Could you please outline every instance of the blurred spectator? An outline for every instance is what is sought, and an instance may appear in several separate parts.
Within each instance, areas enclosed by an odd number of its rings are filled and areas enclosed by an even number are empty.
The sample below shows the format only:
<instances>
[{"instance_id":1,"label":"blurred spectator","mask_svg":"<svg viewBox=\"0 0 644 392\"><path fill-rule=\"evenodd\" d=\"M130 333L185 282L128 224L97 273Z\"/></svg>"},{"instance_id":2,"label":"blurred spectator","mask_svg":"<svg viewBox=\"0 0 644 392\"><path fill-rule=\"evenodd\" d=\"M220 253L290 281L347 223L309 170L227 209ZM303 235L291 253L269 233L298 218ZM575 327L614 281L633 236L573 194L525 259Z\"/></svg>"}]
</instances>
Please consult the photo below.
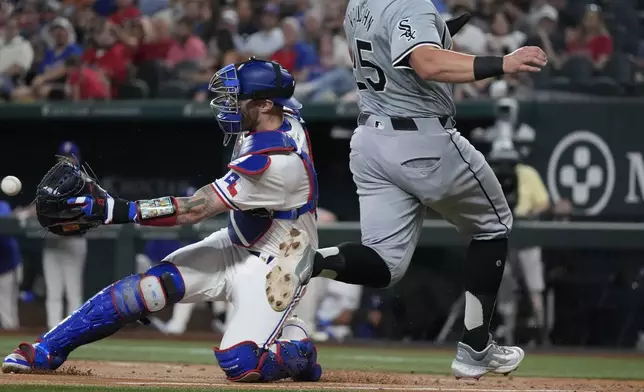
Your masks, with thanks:
<instances>
[{"instance_id":1,"label":"blurred spectator","mask_svg":"<svg viewBox=\"0 0 644 392\"><path fill-rule=\"evenodd\" d=\"M523 45L527 38L526 34L517 30L512 31L507 16L503 11L498 11L493 16L491 26L491 32L486 35L487 43L486 42L488 55L493 55L502 56L511 53Z\"/></svg>"},{"instance_id":2,"label":"blurred spectator","mask_svg":"<svg viewBox=\"0 0 644 392\"><path fill-rule=\"evenodd\" d=\"M281 26L284 39L284 46L271 56L271 60L277 62L294 75L296 81L302 81L307 80L313 67L319 66L319 59L314 47L301 39L301 28L299 23L295 17L287 17L282 22Z\"/></svg>"},{"instance_id":3,"label":"blurred spectator","mask_svg":"<svg viewBox=\"0 0 644 392\"><path fill-rule=\"evenodd\" d=\"M25 86L17 87L13 90L12 97L13 100L32 100L37 98L44 99L49 97L53 90L61 91L64 85L66 74L64 62L69 57L82 54L83 50L75 41L75 32L70 22L66 18L59 17L53 20L48 30L51 36L46 40L47 46L42 60L39 64L38 75L33 78L30 86Z\"/></svg>"},{"instance_id":4,"label":"blurred spectator","mask_svg":"<svg viewBox=\"0 0 644 392\"><path fill-rule=\"evenodd\" d=\"M205 59L207 55L206 47L203 41L194 34L194 24L184 17L177 23L175 34L175 39L167 54L165 61L170 68L180 63L189 62L197 62Z\"/></svg>"},{"instance_id":5,"label":"blurred spectator","mask_svg":"<svg viewBox=\"0 0 644 392\"><path fill-rule=\"evenodd\" d=\"M109 17L109 21L114 24L122 26L127 22L140 17L141 13L138 8L134 4L134 0L116 0L117 10Z\"/></svg>"},{"instance_id":6,"label":"blurred spectator","mask_svg":"<svg viewBox=\"0 0 644 392\"><path fill-rule=\"evenodd\" d=\"M279 6L268 3L264 8L261 18L261 30L251 35L246 43L244 50L249 56L254 56L265 59L269 57L278 50L284 46L284 37L283 32L279 25L280 10Z\"/></svg>"},{"instance_id":7,"label":"blurred spectator","mask_svg":"<svg viewBox=\"0 0 644 392\"><path fill-rule=\"evenodd\" d=\"M483 30L473 21L468 23L460 30L458 34L452 37L454 46L452 50L474 55L483 55L487 54L487 40ZM445 20L456 17L468 12L471 13L474 11L470 6L469 2L455 2L450 13L441 14Z\"/></svg>"},{"instance_id":8,"label":"blurred spectator","mask_svg":"<svg viewBox=\"0 0 644 392\"><path fill-rule=\"evenodd\" d=\"M184 0L184 9L183 18L190 22L194 28L193 33L199 35L202 33L203 25L203 21L210 19L212 12L209 5L208 7L202 0ZM218 17L218 9L213 13L217 14L214 16Z\"/></svg>"},{"instance_id":9,"label":"blurred spectator","mask_svg":"<svg viewBox=\"0 0 644 392\"><path fill-rule=\"evenodd\" d=\"M75 28L76 38L77 42L82 43L87 42L89 35L90 37L92 29L99 23L99 17L94 11L91 7L78 8L75 13L70 16L70 20L73 24ZM43 31L47 31L44 28Z\"/></svg>"},{"instance_id":10,"label":"blurred spectator","mask_svg":"<svg viewBox=\"0 0 644 392\"><path fill-rule=\"evenodd\" d=\"M323 14L321 10L313 8L309 10L304 16L303 20L304 32L305 38L308 43L313 43L318 41L322 33Z\"/></svg>"},{"instance_id":11,"label":"blurred spectator","mask_svg":"<svg viewBox=\"0 0 644 392\"><path fill-rule=\"evenodd\" d=\"M153 17L165 20L170 28L173 29L175 24L182 16L184 12L182 5L180 0L169 0L168 7L154 14Z\"/></svg>"},{"instance_id":12,"label":"blurred spectator","mask_svg":"<svg viewBox=\"0 0 644 392\"><path fill-rule=\"evenodd\" d=\"M15 17L11 17L7 21L4 27L2 36L0 39L0 94L6 98L10 97L11 91L16 82L27 73L33 63L34 55L33 49L30 43L19 35L19 30L18 19Z\"/></svg>"},{"instance_id":13,"label":"blurred spectator","mask_svg":"<svg viewBox=\"0 0 644 392\"><path fill-rule=\"evenodd\" d=\"M86 100L105 100L110 98L110 93L109 84L100 71L84 65L79 56L72 56L65 60L67 76L67 85L66 87L67 97L73 101Z\"/></svg>"},{"instance_id":14,"label":"blurred spectator","mask_svg":"<svg viewBox=\"0 0 644 392\"><path fill-rule=\"evenodd\" d=\"M143 17L134 24L133 29L133 34L136 38L139 44L134 51L133 58L133 63L137 65L145 62L165 59L174 42L170 34L169 28L166 20L159 18L152 21L145 17Z\"/></svg>"},{"instance_id":15,"label":"blurred spectator","mask_svg":"<svg viewBox=\"0 0 644 392\"><path fill-rule=\"evenodd\" d=\"M574 56L581 56L589 58L597 71L603 69L613 52L613 44L612 39L605 25L600 7L596 5L590 5L588 6L581 22L577 28L569 31L566 37L567 53Z\"/></svg>"},{"instance_id":16,"label":"blurred spectator","mask_svg":"<svg viewBox=\"0 0 644 392\"><path fill-rule=\"evenodd\" d=\"M29 38L37 34L41 30L40 17L40 11L38 5L38 1L34 0L26 0L18 3L16 7L15 11L18 16L22 35Z\"/></svg>"},{"instance_id":17,"label":"blurred spectator","mask_svg":"<svg viewBox=\"0 0 644 392\"><path fill-rule=\"evenodd\" d=\"M107 22L98 27L92 34L90 46L82 56L82 60L83 64L94 68L102 74L105 80L111 87L111 93L112 97L117 97L118 87L125 81L127 74L127 67L131 60L129 54L128 49L121 43L117 41L116 36L112 29L113 25Z\"/></svg>"},{"instance_id":18,"label":"blurred spectator","mask_svg":"<svg viewBox=\"0 0 644 392\"><path fill-rule=\"evenodd\" d=\"M235 10L230 9L226 9L220 14L213 14L210 21L205 24L202 37L207 47L209 56L217 65L228 64L237 61L238 52L243 46L243 40L237 31L238 23L238 16Z\"/></svg>"},{"instance_id":19,"label":"blurred spectator","mask_svg":"<svg viewBox=\"0 0 644 392\"><path fill-rule=\"evenodd\" d=\"M308 75L307 82L296 85L295 95L298 99L307 100L311 102L326 102L336 100L355 90L355 82L352 71L351 60L345 58L338 53L334 53L334 37L329 33L325 33L320 40L319 51L319 56L321 63L316 67L312 67L307 71Z\"/></svg>"},{"instance_id":20,"label":"blurred spectator","mask_svg":"<svg viewBox=\"0 0 644 392\"><path fill-rule=\"evenodd\" d=\"M543 49L546 53L548 57L548 63L556 69L561 68L562 63L562 59L561 55L565 47L564 41L561 35L557 31L558 11L553 7L547 4L535 11L533 18L535 24L533 33L527 40L526 45L533 46L537 46Z\"/></svg>"},{"instance_id":21,"label":"blurred spectator","mask_svg":"<svg viewBox=\"0 0 644 392\"><path fill-rule=\"evenodd\" d=\"M139 0L139 9L143 15L147 16L151 16L158 12L159 12L165 9L170 8L170 0Z\"/></svg>"},{"instance_id":22,"label":"blurred spectator","mask_svg":"<svg viewBox=\"0 0 644 392\"><path fill-rule=\"evenodd\" d=\"M237 0L236 10L238 17L239 34L243 37L247 37L251 35L256 33L258 29L254 19L254 16L252 4L250 0Z\"/></svg>"},{"instance_id":23,"label":"blurred spectator","mask_svg":"<svg viewBox=\"0 0 644 392\"><path fill-rule=\"evenodd\" d=\"M0 302L0 324L3 329L11 330L19 328L18 304L19 298L19 287L22 277L22 269L20 249L17 240L13 237L12 236L0 236L0 295L2 299ZM7 217L11 215L11 207L7 201L0 201L0 216Z\"/></svg>"}]
</instances>

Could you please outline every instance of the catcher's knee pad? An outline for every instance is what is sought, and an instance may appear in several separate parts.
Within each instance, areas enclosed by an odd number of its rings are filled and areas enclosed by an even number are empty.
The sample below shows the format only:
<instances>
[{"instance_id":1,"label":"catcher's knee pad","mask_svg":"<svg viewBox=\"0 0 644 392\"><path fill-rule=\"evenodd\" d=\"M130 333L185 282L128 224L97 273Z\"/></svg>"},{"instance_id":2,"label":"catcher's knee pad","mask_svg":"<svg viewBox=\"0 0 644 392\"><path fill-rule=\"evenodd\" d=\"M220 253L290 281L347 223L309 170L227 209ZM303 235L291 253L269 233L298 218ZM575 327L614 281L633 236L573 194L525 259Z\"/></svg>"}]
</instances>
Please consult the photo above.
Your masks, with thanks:
<instances>
[{"instance_id":1,"label":"catcher's knee pad","mask_svg":"<svg viewBox=\"0 0 644 392\"><path fill-rule=\"evenodd\" d=\"M127 324L144 318L149 314L159 311L169 304L175 303L182 299L185 292L185 285L177 267L169 263L163 263L149 269L145 274L131 275L110 285L91 298L68 317L47 333L41 336L41 342L45 344L51 354L65 357L73 350L82 345L96 341L111 335Z\"/></svg>"},{"instance_id":2,"label":"catcher's knee pad","mask_svg":"<svg viewBox=\"0 0 644 392\"><path fill-rule=\"evenodd\" d=\"M317 361L317 352L313 343L307 339L302 341L276 341L276 352L258 347L256 343L249 341L242 342L225 350L215 349L215 355L221 368L226 374L228 380L238 382L263 382L274 381L291 377L297 381L318 381L323 371Z\"/></svg>"}]
</instances>

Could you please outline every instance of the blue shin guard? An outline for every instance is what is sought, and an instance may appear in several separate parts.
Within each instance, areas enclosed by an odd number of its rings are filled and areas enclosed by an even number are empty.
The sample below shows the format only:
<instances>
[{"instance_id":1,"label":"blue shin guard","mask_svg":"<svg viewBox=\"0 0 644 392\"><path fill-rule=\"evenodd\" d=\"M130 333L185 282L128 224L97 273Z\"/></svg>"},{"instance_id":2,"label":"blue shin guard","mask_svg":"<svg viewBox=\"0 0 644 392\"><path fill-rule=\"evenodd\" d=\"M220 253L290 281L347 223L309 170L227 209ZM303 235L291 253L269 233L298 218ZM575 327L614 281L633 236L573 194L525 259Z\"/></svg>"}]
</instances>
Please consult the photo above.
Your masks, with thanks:
<instances>
[{"instance_id":1,"label":"blue shin guard","mask_svg":"<svg viewBox=\"0 0 644 392\"><path fill-rule=\"evenodd\" d=\"M110 336L127 324L140 320L152 313L159 311L168 305L176 303L183 298L185 291L183 279L176 266L170 263L162 263L151 268L144 274L131 275L107 287L91 298L53 329L41 336L40 341L32 346L33 351L28 354L31 368L53 370L60 366L71 352L78 347Z\"/></svg>"},{"instance_id":2,"label":"blue shin guard","mask_svg":"<svg viewBox=\"0 0 644 392\"><path fill-rule=\"evenodd\" d=\"M317 361L317 351L314 344L310 340L306 339L301 341L276 341L276 352L258 347L256 343L249 341L242 342L225 350L215 349L215 354L220 366L225 371L228 381L243 382L266 382L289 378L298 381L318 381L323 371Z\"/></svg>"}]
</instances>

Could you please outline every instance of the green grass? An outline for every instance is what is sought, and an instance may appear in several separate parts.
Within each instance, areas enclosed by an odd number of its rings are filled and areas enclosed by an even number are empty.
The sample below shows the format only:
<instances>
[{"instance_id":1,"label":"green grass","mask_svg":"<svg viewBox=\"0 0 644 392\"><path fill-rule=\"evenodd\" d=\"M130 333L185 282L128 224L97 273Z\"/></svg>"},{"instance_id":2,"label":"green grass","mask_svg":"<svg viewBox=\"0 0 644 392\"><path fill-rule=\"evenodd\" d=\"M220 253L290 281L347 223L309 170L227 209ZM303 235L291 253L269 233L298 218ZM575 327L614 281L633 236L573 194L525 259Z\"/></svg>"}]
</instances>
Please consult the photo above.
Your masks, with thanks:
<instances>
[{"instance_id":1,"label":"green grass","mask_svg":"<svg viewBox=\"0 0 644 392\"><path fill-rule=\"evenodd\" d=\"M319 362L327 369L364 370L380 372L423 373L430 374L448 374L454 353L448 351L343 347L322 346L319 350ZM69 359L101 360L133 362L171 362L181 364L216 364L210 343L166 341L160 340L134 340L109 339L77 349ZM615 357L528 354L516 376L535 377L602 378L615 379L644 380L644 357L619 358ZM7 353L14 349L21 338L0 337L0 353ZM1 386L0 391L9 390Z\"/></svg>"}]
</instances>

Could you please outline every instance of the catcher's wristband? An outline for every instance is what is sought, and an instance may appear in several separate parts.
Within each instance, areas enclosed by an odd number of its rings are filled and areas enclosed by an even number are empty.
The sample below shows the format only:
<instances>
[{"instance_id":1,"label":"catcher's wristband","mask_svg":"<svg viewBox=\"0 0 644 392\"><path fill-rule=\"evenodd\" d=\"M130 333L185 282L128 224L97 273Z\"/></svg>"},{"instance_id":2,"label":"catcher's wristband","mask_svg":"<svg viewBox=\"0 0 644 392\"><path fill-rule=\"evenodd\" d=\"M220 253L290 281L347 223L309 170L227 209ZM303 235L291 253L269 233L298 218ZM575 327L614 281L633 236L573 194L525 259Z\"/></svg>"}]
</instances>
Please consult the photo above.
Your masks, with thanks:
<instances>
[{"instance_id":1,"label":"catcher's wristband","mask_svg":"<svg viewBox=\"0 0 644 392\"><path fill-rule=\"evenodd\" d=\"M140 200L135 202L136 206L136 219L139 224L153 226L173 226L177 224L177 215L178 207L174 197L170 196L147 200Z\"/></svg>"},{"instance_id":2,"label":"catcher's wristband","mask_svg":"<svg viewBox=\"0 0 644 392\"><path fill-rule=\"evenodd\" d=\"M135 203L129 201L124 199L114 198L114 202L111 221L108 223L115 224L124 224L133 222L136 211L135 207L136 207ZM134 210L134 214L132 214L132 210Z\"/></svg>"},{"instance_id":3,"label":"catcher's wristband","mask_svg":"<svg viewBox=\"0 0 644 392\"><path fill-rule=\"evenodd\" d=\"M473 64L473 71L475 80L479 80L500 76L504 74L503 67L503 57L499 56L475 56Z\"/></svg>"}]
</instances>

